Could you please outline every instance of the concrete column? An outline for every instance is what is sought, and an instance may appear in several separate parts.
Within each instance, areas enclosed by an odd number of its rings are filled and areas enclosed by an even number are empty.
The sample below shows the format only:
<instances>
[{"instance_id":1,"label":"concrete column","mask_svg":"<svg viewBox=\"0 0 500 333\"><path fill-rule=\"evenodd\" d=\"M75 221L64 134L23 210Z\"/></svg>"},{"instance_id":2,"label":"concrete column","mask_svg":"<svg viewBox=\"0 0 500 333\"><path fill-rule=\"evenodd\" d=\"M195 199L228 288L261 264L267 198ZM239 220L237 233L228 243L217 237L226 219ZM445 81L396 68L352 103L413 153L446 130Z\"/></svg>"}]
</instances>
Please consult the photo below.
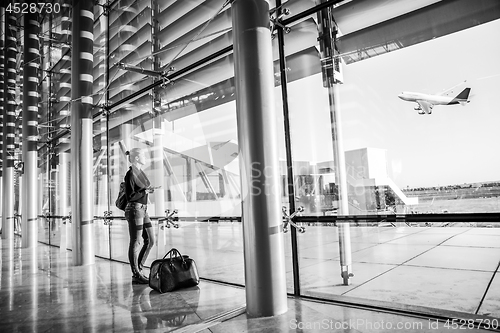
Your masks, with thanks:
<instances>
[{"instance_id":1,"label":"concrete column","mask_svg":"<svg viewBox=\"0 0 500 333\"><path fill-rule=\"evenodd\" d=\"M41 169L39 167L38 174L38 211L41 212L42 212L44 201L43 202L44 186L44 175ZM42 218L40 221L40 226L44 226L43 225L44 222Z\"/></svg>"},{"instance_id":2,"label":"concrete column","mask_svg":"<svg viewBox=\"0 0 500 333\"><path fill-rule=\"evenodd\" d=\"M237 117L240 168L242 187L242 212L247 313L250 317L261 317L278 315L287 312L286 279L282 222L280 184L280 173L278 159L278 141L275 131L276 127L273 66L269 11L269 2L265 0L237 0L232 3L232 14L234 47Z\"/></svg>"},{"instance_id":3,"label":"concrete column","mask_svg":"<svg viewBox=\"0 0 500 333\"><path fill-rule=\"evenodd\" d=\"M23 135L22 128L22 112L20 117L17 116L18 114L16 109L15 125L14 148L14 191L15 195L14 204L14 215L18 214L22 214L22 189L21 180L23 176L20 169L21 165L19 164L20 163L23 155L18 153L22 151L23 140L22 135ZM18 86L16 89L16 102L20 98L24 90L23 83L24 72L24 68L21 68L18 75L16 80ZM14 230L16 234L16 226ZM17 104L16 107L17 110Z\"/></svg>"},{"instance_id":4,"label":"concrete column","mask_svg":"<svg viewBox=\"0 0 500 333\"><path fill-rule=\"evenodd\" d=\"M4 76L4 63L5 59L4 55L5 51L0 53L0 159L3 159L4 142L3 135L3 129L4 99L4 83L5 85ZM3 49L4 45L5 17L5 9L2 7L0 7L0 37L0 49L4 50ZM2 212L3 192L3 168L0 168L0 219L3 214ZM2 229L2 224L0 221L0 232Z\"/></svg>"},{"instance_id":5,"label":"concrete column","mask_svg":"<svg viewBox=\"0 0 500 333\"><path fill-rule=\"evenodd\" d=\"M58 202L59 208L59 215L64 216L68 216L69 214L70 203L68 199L68 195L67 191L68 185L68 176L69 160L70 156L67 152L59 151L59 165L58 182L59 186L58 188L59 198ZM61 235L60 244L60 252L66 252L68 245L68 230L70 230L69 219L62 219L60 231Z\"/></svg>"},{"instance_id":6,"label":"concrete column","mask_svg":"<svg viewBox=\"0 0 500 333\"><path fill-rule=\"evenodd\" d=\"M3 177L0 176L0 217L1 219L2 213L2 206L3 198L2 200L3 194ZM2 230L2 224L0 221L0 233ZM2 171L0 167L0 175L2 174ZM1 141L0 142L0 147L3 145ZM2 153L0 149L0 156L2 156ZM1 134L1 130L0 128L0 132ZM1 120L0 122L1 124Z\"/></svg>"},{"instance_id":7,"label":"concrete column","mask_svg":"<svg viewBox=\"0 0 500 333\"><path fill-rule=\"evenodd\" d=\"M164 158L163 149L163 133L164 129L159 118L155 118L154 121L155 125L153 137L152 165L153 175L151 182L152 186L161 186L161 188L155 190L154 194L150 197L153 201L155 209L154 214L156 216L165 216L165 194L166 188L164 180L165 176L163 162ZM164 229L158 229L158 233L156 251L156 256L161 257L165 252L165 226Z\"/></svg>"},{"instance_id":8,"label":"concrete column","mask_svg":"<svg viewBox=\"0 0 500 333\"><path fill-rule=\"evenodd\" d=\"M154 199L155 211L155 216L165 216L165 195L164 172L163 161L164 157L163 150L163 133L164 129L161 122L158 118L154 120L156 125L154 131L153 138L154 142L153 147L153 162L152 160L153 177L151 180L152 186L163 186L155 191L152 197Z\"/></svg>"},{"instance_id":9,"label":"concrete column","mask_svg":"<svg viewBox=\"0 0 500 333\"><path fill-rule=\"evenodd\" d=\"M186 187L187 185L187 194L186 198L188 202L195 202L196 200L196 173L195 160L191 158L187 158L186 163L187 182Z\"/></svg>"},{"instance_id":10,"label":"concrete column","mask_svg":"<svg viewBox=\"0 0 500 333\"><path fill-rule=\"evenodd\" d=\"M71 107L71 195L73 238L73 265L86 265L95 263L94 247L93 200L93 193L92 189L93 181L93 167L92 130L93 126L92 115L93 56L93 23L94 19L93 8L93 1L73 0L72 22L73 26L72 32L71 95L72 102Z\"/></svg>"},{"instance_id":11,"label":"concrete column","mask_svg":"<svg viewBox=\"0 0 500 333\"><path fill-rule=\"evenodd\" d=\"M123 147L125 151L129 151L133 148L131 138L133 130L133 125L129 123L120 125L121 131L121 137L123 141L124 147ZM120 177L118 185L123 181L125 175L129 168L128 156L124 154L125 152L120 151L119 158L119 163L120 167L119 172Z\"/></svg>"},{"instance_id":12,"label":"concrete column","mask_svg":"<svg viewBox=\"0 0 500 333\"><path fill-rule=\"evenodd\" d=\"M17 53L16 41L17 39L16 16L12 13L5 12L5 27L4 68L4 94L3 135L4 140L3 149L3 184L2 239L14 240L14 200L15 196L14 189L14 152L15 146L14 142L15 134L15 111L16 103L15 101Z\"/></svg>"},{"instance_id":13,"label":"concrete column","mask_svg":"<svg viewBox=\"0 0 500 333\"><path fill-rule=\"evenodd\" d=\"M22 248L29 248L36 247L38 238L38 226L37 221L38 217L38 201L37 197L38 175L37 162L38 156L37 149L38 133L37 129L38 121L38 70L40 63L39 41L38 36L40 30L40 26L38 20L38 14L34 13L27 13L24 18L25 23L24 38L24 57L23 96L22 136L23 140L22 149L22 160L24 163L24 171L22 185Z\"/></svg>"}]
</instances>

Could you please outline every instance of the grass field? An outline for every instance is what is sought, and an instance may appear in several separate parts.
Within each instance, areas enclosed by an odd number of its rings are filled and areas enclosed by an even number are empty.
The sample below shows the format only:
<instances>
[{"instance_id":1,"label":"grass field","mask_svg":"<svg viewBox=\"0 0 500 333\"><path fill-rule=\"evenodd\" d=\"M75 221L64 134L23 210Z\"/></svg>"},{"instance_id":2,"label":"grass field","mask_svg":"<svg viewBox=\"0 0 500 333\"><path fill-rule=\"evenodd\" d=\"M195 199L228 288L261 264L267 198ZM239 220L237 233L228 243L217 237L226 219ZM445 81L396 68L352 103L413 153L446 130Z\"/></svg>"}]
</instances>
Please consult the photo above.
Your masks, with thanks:
<instances>
[{"instance_id":1,"label":"grass field","mask_svg":"<svg viewBox=\"0 0 500 333\"><path fill-rule=\"evenodd\" d=\"M435 199L423 200L419 199L419 204L411 207L412 210L419 213L440 213L444 212L455 213L481 213L500 212L500 197L491 197L487 198L469 198L447 199Z\"/></svg>"}]
</instances>

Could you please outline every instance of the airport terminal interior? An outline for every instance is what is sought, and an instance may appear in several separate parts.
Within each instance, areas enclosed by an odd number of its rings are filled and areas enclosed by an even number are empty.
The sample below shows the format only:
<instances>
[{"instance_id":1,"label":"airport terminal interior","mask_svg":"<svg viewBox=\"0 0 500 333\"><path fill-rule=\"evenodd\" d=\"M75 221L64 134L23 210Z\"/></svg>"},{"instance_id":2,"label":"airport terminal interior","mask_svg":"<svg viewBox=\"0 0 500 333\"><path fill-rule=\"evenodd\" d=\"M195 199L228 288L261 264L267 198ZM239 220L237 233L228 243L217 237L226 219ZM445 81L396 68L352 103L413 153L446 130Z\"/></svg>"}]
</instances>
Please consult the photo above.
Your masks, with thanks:
<instances>
[{"instance_id":1,"label":"airport terminal interior","mask_svg":"<svg viewBox=\"0 0 500 333\"><path fill-rule=\"evenodd\" d=\"M500 140L498 102L500 83L500 2L496 0L78 0L48 0L44 2L2 1L0 21L0 211L1 217L0 332L500 332L500 156L494 147ZM144 172L156 189L148 196L147 209L155 239L143 270L149 275L152 264L173 248L195 260L200 279L199 285L160 294L147 284L133 284L129 256L129 224L115 202L130 164L126 152L138 147L145 152Z\"/></svg>"}]
</instances>

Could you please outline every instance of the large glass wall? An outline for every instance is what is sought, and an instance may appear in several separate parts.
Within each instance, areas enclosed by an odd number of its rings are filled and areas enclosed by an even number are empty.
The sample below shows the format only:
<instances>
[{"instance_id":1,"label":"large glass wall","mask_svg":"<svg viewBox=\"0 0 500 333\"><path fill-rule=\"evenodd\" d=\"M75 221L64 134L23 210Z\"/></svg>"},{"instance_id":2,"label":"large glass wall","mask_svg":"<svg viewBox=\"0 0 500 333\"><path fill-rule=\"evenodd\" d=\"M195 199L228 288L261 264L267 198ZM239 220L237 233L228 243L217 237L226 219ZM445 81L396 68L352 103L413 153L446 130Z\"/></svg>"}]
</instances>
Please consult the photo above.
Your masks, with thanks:
<instances>
[{"instance_id":1,"label":"large glass wall","mask_svg":"<svg viewBox=\"0 0 500 333\"><path fill-rule=\"evenodd\" d=\"M142 12L147 11L148 19L138 10L133 11L131 21L151 27L141 32L141 27L135 26L133 37L145 42L134 42L133 52L143 43L148 45L135 55L126 57L111 50L112 57L123 64L114 68L118 76L130 76L126 81L135 93L142 90L142 82L150 85L152 78L159 81L159 86L141 92L125 104L121 104L109 114L110 178L111 198L116 196L119 184L129 167L124 152L136 147L145 149L148 161L144 171L157 189L149 198L148 212L152 217L157 241L147 264L165 254L172 246L197 258L197 265L207 278L243 284L242 246L240 224L219 222L215 223L206 222L209 218L230 217L237 218L241 217L234 82L232 55L224 54L204 60L209 55L220 52L232 44L230 30L231 18L223 1L209 1L200 5L192 4L139 1L128 5L134 8L145 6ZM126 220L115 218L111 227L111 258L127 262L128 228ZM144 75L138 67L162 74L182 73L174 79ZM183 220L174 225L162 219L174 213ZM111 207L114 216L124 216L116 207ZM232 273L228 275L226 271L231 267ZM153 37L150 31L157 31ZM119 40L115 45L123 45ZM114 14L121 18L120 12ZM196 68L190 69L197 62Z\"/></svg>"},{"instance_id":2,"label":"large glass wall","mask_svg":"<svg viewBox=\"0 0 500 333\"><path fill-rule=\"evenodd\" d=\"M483 42L472 36L491 36L499 26L498 20L441 37L437 39L403 48L414 32L411 28L401 28L398 35L401 51L388 47L380 49L374 38L372 46L365 40L363 55L350 56L339 55L343 41L362 37L341 35L343 27L349 28L348 22L337 21L338 42L329 53L325 51L324 18L336 14L335 10L310 15L291 27L284 44L288 74L288 100L296 204L304 207L303 216L297 219L307 232L298 234L298 250L300 294L322 298L347 300L352 302L383 301L385 306L399 309L423 307L429 312L439 309L465 312L469 314L499 314L492 301L500 292L494 281L498 267L499 246L493 244L499 234L496 223L477 220L470 213L492 213L499 211L497 186L499 159L490 155L487 142L496 142L500 139L489 125L475 129L470 126L483 116L496 118L488 85L499 86L499 66L494 62L491 51L500 48L500 43ZM345 239L338 226L347 221L350 226L350 256L353 275L347 286L340 276ZM345 174L348 210L341 214L338 192L340 170L335 160L335 150L345 151ZM413 105L404 100L404 86L422 92ZM464 66L478 50L488 54L483 60L488 64ZM467 88L485 93L482 98L472 94L462 103L453 103ZM426 98L432 101L431 93L435 93L446 102L426 110ZM468 51L461 50L458 40L473 38ZM342 133L342 147L331 138L335 132ZM341 122L336 124L330 118L331 114L341 115ZM482 172L477 174L468 168L479 164ZM404 24L394 19L392 30ZM444 80L452 89L438 88ZM473 287L463 279L471 279L477 282ZM333 77L337 82L334 88L328 81ZM440 16L437 9L428 16ZM335 59L342 59L342 65L338 67ZM372 37L380 32L375 27ZM331 101L332 89L335 102Z\"/></svg>"},{"instance_id":3,"label":"large glass wall","mask_svg":"<svg viewBox=\"0 0 500 333\"><path fill-rule=\"evenodd\" d=\"M497 270L500 256L498 218L500 210L500 159L493 147L499 138L495 91L500 87L500 67L495 58L500 46L494 36L499 27L498 4L480 0L473 11L467 1L441 4L430 1L387 4L352 1L337 2L294 0L271 3L286 12L272 29L275 76L275 111L282 182L281 194L285 215L302 210L293 220L302 228L284 232L288 293L327 299L381 301L386 307L409 306L500 316L496 300L500 292ZM119 0L109 8L104 0L94 8L94 92L93 190L96 256L128 262L128 226L123 213L114 204L120 184L130 165L124 152L137 147L145 149L147 161L144 171L157 189L149 198L148 211L153 220L156 242L146 266L173 247L195 258L202 278L243 285L244 276L236 103L230 3L222 0L198 1ZM61 14L42 21L44 39L42 65L46 79L41 81L40 155L40 241L71 250L70 132L71 96L71 6L65 6ZM421 95L412 103L403 99L405 90L426 94L435 93L448 104L458 98L466 87L472 90L461 104L428 106L433 97ZM346 240L351 244L346 257L354 275L346 286L340 275L341 257L346 255ZM339 232L339 223L346 223L350 233ZM424 292L418 286L422 283L434 286ZM465 293L473 289L474 297Z\"/></svg>"}]
</instances>

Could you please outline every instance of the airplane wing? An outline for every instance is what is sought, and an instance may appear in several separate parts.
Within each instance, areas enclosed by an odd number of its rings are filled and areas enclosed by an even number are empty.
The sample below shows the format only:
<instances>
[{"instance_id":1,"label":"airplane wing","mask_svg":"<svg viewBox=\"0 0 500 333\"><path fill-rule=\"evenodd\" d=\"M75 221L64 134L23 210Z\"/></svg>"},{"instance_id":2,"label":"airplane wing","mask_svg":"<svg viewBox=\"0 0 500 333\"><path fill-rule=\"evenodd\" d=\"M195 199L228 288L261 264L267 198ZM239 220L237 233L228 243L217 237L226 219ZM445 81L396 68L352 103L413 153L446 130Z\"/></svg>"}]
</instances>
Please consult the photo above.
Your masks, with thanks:
<instances>
[{"instance_id":1,"label":"airplane wing","mask_svg":"<svg viewBox=\"0 0 500 333\"><path fill-rule=\"evenodd\" d=\"M432 112L433 104L423 100L417 100L416 102L418 103L419 107L420 108L416 108L416 110L420 110L419 113L422 114L431 114Z\"/></svg>"}]
</instances>

